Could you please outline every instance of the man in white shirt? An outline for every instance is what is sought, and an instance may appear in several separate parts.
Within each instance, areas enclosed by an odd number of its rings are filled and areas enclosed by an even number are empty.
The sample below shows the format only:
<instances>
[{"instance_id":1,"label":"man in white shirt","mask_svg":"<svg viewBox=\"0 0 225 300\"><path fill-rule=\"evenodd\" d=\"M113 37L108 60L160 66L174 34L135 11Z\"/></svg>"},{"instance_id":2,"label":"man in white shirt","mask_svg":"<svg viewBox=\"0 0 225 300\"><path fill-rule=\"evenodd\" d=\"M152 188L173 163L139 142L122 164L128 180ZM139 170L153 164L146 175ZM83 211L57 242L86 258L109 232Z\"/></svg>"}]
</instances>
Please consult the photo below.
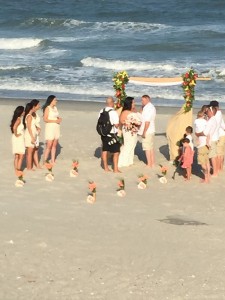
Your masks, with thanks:
<instances>
[{"instance_id":1,"label":"man in white shirt","mask_svg":"<svg viewBox=\"0 0 225 300\"><path fill-rule=\"evenodd\" d=\"M221 110L219 108L219 102L217 101L211 101L209 105L216 108L216 112L215 117L217 121L218 130L218 134L217 151L218 168L218 172L219 171L223 170L224 159L225 149L225 125L222 114Z\"/></svg>"},{"instance_id":2,"label":"man in white shirt","mask_svg":"<svg viewBox=\"0 0 225 300\"><path fill-rule=\"evenodd\" d=\"M205 128L203 132L199 133L196 133L196 136L208 136L209 138L209 159L211 160L213 171L213 176L217 176L218 175L218 171L217 152L217 144L219 137L219 127L217 123L216 116L215 118L216 111L215 107L209 106L208 110L207 111L208 120Z\"/></svg>"},{"instance_id":3,"label":"man in white shirt","mask_svg":"<svg viewBox=\"0 0 225 300\"><path fill-rule=\"evenodd\" d=\"M113 171L116 172L120 172L118 168L118 161L120 150L120 143L116 140L115 135L117 134L119 125L119 118L118 114L114 109L114 101L113 97L108 97L106 100L106 104L105 111L109 111L109 115L110 121L112 128L109 135L107 136L101 136L102 144L102 154L101 156L104 170L108 172L110 170L108 166L108 152L112 153L113 155ZM103 108L99 113L99 117L102 112L103 112Z\"/></svg>"},{"instance_id":4,"label":"man in white shirt","mask_svg":"<svg viewBox=\"0 0 225 300\"><path fill-rule=\"evenodd\" d=\"M142 123L140 128L139 133L142 137L142 148L145 152L146 157L147 161L147 166L149 167L153 167L155 163L154 148L155 123L156 111L156 110L154 106L151 102L151 98L147 95L143 95L142 98L142 104L143 108L142 113Z\"/></svg>"},{"instance_id":5,"label":"man in white shirt","mask_svg":"<svg viewBox=\"0 0 225 300\"><path fill-rule=\"evenodd\" d=\"M201 112L198 112L197 118L194 123L195 127L195 133L198 137L197 148L197 154L198 164L200 164L202 168L204 175L204 179L201 181L207 183L209 182L210 172L209 154L209 150L207 138L203 133L206 127L207 123L207 122L204 118L204 112L200 111ZM202 133L202 135L198 136L200 133Z\"/></svg>"}]
</instances>

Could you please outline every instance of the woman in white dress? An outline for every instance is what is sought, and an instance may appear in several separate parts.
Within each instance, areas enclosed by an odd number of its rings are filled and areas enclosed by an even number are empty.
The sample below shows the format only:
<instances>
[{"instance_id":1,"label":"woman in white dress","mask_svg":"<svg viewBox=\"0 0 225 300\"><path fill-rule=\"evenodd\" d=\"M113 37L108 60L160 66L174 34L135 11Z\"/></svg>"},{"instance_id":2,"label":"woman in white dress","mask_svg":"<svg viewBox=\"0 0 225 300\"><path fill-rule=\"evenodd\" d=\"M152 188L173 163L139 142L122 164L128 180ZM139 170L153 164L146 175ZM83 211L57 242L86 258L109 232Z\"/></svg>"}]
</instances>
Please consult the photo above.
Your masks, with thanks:
<instances>
[{"instance_id":1,"label":"woman in white dress","mask_svg":"<svg viewBox=\"0 0 225 300\"><path fill-rule=\"evenodd\" d=\"M137 142L137 133L139 128L141 124L141 121L139 115L136 111L135 107L134 98L128 96L125 100L124 104L123 109L120 116L120 126L122 130L123 140L123 144L120 152L118 166L121 167L125 167L133 165L134 156L134 152Z\"/></svg>"},{"instance_id":2,"label":"woman in white dress","mask_svg":"<svg viewBox=\"0 0 225 300\"><path fill-rule=\"evenodd\" d=\"M25 112L23 122L25 130L25 140L26 154L26 158L27 170L33 170L34 151L36 142L37 134L37 132L35 124L35 119L32 114L33 114L34 108L33 110L33 105L30 103L28 103L25 108Z\"/></svg>"},{"instance_id":3,"label":"woman in white dress","mask_svg":"<svg viewBox=\"0 0 225 300\"><path fill-rule=\"evenodd\" d=\"M45 124L45 136L46 146L44 154L44 161L45 163L48 159L51 152L51 163L53 164L55 163L56 155L56 150L58 142L58 140L60 136L60 124L62 120L63 119L59 117L59 113L56 106L57 102L57 98L53 95L51 95L47 98L46 102L43 107L43 111L44 115L43 117Z\"/></svg>"},{"instance_id":4,"label":"woman in white dress","mask_svg":"<svg viewBox=\"0 0 225 300\"><path fill-rule=\"evenodd\" d=\"M14 164L15 172L17 171L21 171L22 164L25 152L24 132L24 126L22 120L24 113L24 107L22 106L18 106L15 110L12 118L10 126L12 134L12 151L14 155Z\"/></svg>"},{"instance_id":5,"label":"woman in white dress","mask_svg":"<svg viewBox=\"0 0 225 300\"><path fill-rule=\"evenodd\" d=\"M41 130L40 119L40 118L37 112L40 108L40 105L39 100L35 99L34 99L29 103L31 103L33 107L33 111L32 115L35 120L36 131L37 133L36 141L34 149L33 159L34 165L37 167L35 168L41 169L41 166L39 162L39 158L38 154L39 148L39 138Z\"/></svg>"}]
</instances>

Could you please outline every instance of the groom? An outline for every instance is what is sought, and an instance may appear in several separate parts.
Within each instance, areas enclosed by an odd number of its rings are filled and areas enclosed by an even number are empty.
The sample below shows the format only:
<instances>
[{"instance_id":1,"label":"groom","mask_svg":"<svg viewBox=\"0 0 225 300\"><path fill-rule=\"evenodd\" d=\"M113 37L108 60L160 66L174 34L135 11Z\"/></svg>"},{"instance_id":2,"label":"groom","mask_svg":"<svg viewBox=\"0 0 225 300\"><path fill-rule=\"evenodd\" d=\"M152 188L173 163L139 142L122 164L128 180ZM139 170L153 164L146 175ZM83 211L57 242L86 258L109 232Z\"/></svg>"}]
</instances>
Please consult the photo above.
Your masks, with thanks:
<instances>
[{"instance_id":1,"label":"groom","mask_svg":"<svg viewBox=\"0 0 225 300\"><path fill-rule=\"evenodd\" d=\"M151 168L152 167L153 167L155 163L154 148L155 123L156 111L156 110L154 106L151 102L151 98L147 95L143 95L142 98L142 109L143 107L142 114L142 122L141 127L139 131L139 133L142 137L142 148L145 152L146 157L147 161L147 166Z\"/></svg>"}]
</instances>

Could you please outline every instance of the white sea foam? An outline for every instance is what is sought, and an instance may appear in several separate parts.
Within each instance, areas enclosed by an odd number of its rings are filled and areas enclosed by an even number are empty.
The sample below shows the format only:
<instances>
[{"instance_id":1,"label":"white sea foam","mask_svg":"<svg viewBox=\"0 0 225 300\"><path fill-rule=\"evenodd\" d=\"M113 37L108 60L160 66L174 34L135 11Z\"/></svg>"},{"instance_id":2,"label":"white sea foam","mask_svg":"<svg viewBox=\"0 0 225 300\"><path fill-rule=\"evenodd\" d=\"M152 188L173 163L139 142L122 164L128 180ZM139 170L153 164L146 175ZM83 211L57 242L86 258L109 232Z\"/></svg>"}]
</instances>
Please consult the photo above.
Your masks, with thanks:
<instances>
[{"instance_id":1,"label":"white sea foam","mask_svg":"<svg viewBox=\"0 0 225 300\"><path fill-rule=\"evenodd\" d=\"M71 85L53 83L44 81L36 82L28 78L17 78L13 79L3 78L1 82L0 90L7 91L14 91L18 93L18 91L27 92L46 93L53 92L57 94L63 94L63 99L71 99L72 95L76 100L78 95L88 96L93 97L105 97L109 95L114 95L115 92L110 82L106 84L89 82L75 82ZM181 86L161 87L163 86L139 86L135 85L130 82L127 86L126 90L127 94L139 99L143 93L150 94L153 99L164 99L170 101L183 100ZM201 88L196 89L196 100L206 102L216 99L222 103L224 100L221 94L210 91L205 92L205 90Z\"/></svg>"},{"instance_id":2,"label":"white sea foam","mask_svg":"<svg viewBox=\"0 0 225 300\"><path fill-rule=\"evenodd\" d=\"M87 58L82 59L81 62L84 66L91 67L101 68L115 70L122 70L120 69L129 70L138 70L142 71L147 70L156 70L171 71L177 68L176 67L176 66L171 64L159 63L155 63L140 61L141 62L135 61L129 61L113 60L109 60L98 58L87 57Z\"/></svg>"},{"instance_id":3,"label":"white sea foam","mask_svg":"<svg viewBox=\"0 0 225 300\"><path fill-rule=\"evenodd\" d=\"M29 79L22 78L24 79L16 78L18 79L10 80L2 80L0 88L0 90L18 91L22 91L45 92L49 92L51 91L57 93L71 94L78 95L78 94L83 95L101 96L105 96L109 95L109 89L106 88L108 87L98 85L92 86L85 85L83 84L82 86L68 85L49 83L50 84L43 82L34 82Z\"/></svg>"},{"instance_id":4,"label":"white sea foam","mask_svg":"<svg viewBox=\"0 0 225 300\"><path fill-rule=\"evenodd\" d=\"M26 66L0 66L0 70L16 70L26 68Z\"/></svg>"},{"instance_id":5,"label":"white sea foam","mask_svg":"<svg viewBox=\"0 0 225 300\"><path fill-rule=\"evenodd\" d=\"M63 55L67 52L69 51L67 50L52 48L50 49L49 49L45 51L44 50L45 55L48 55L52 57L50 58L55 57L59 57Z\"/></svg>"},{"instance_id":6,"label":"white sea foam","mask_svg":"<svg viewBox=\"0 0 225 300\"><path fill-rule=\"evenodd\" d=\"M0 49L4 50L8 49L9 50L17 50L29 48L36 47L43 41L42 39L24 38L0 38Z\"/></svg>"},{"instance_id":7,"label":"white sea foam","mask_svg":"<svg viewBox=\"0 0 225 300\"><path fill-rule=\"evenodd\" d=\"M130 32L151 31L155 31L164 30L171 27L171 26L163 24L152 23L136 22L118 22L114 21L110 22L87 22L75 20L66 20L64 23L65 26L72 27L77 27L82 25L82 27L87 27L91 29L91 30L95 30L99 32L111 30L110 31Z\"/></svg>"},{"instance_id":8,"label":"white sea foam","mask_svg":"<svg viewBox=\"0 0 225 300\"><path fill-rule=\"evenodd\" d=\"M82 20L71 19L73 20L68 20L64 21L64 25L69 26L75 27L85 24L90 24L90 22L80 21Z\"/></svg>"},{"instance_id":9,"label":"white sea foam","mask_svg":"<svg viewBox=\"0 0 225 300\"><path fill-rule=\"evenodd\" d=\"M68 42L73 42L80 39L72 37L54 37L56 38L51 38L51 40L55 42L60 42L58 43L63 42L61 43Z\"/></svg>"},{"instance_id":10,"label":"white sea foam","mask_svg":"<svg viewBox=\"0 0 225 300\"><path fill-rule=\"evenodd\" d=\"M219 74L219 76L225 76L225 69L223 69Z\"/></svg>"},{"instance_id":11,"label":"white sea foam","mask_svg":"<svg viewBox=\"0 0 225 300\"><path fill-rule=\"evenodd\" d=\"M93 29L100 30L100 31L107 30L108 32L109 28L111 30L123 32L130 32L151 31L166 30L164 29L170 28L170 26L163 24L146 23L136 22L97 22L93 24Z\"/></svg>"}]
</instances>

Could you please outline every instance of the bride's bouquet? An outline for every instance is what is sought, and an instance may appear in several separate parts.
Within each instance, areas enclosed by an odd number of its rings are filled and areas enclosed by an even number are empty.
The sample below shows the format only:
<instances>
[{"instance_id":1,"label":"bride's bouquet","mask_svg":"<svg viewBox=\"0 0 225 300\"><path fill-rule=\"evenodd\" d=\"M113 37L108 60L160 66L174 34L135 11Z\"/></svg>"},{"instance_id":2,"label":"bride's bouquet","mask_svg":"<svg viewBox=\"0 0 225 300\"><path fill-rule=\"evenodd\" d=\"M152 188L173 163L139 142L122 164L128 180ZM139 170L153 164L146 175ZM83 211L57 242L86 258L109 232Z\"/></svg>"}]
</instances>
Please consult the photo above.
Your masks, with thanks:
<instances>
[{"instance_id":1,"label":"bride's bouquet","mask_svg":"<svg viewBox=\"0 0 225 300\"><path fill-rule=\"evenodd\" d=\"M137 113L130 113L127 117L127 118L124 125L125 131L130 131L132 135L136 134L138 131L141 125L141 120Z\"/></svg>"}]
</instances>

